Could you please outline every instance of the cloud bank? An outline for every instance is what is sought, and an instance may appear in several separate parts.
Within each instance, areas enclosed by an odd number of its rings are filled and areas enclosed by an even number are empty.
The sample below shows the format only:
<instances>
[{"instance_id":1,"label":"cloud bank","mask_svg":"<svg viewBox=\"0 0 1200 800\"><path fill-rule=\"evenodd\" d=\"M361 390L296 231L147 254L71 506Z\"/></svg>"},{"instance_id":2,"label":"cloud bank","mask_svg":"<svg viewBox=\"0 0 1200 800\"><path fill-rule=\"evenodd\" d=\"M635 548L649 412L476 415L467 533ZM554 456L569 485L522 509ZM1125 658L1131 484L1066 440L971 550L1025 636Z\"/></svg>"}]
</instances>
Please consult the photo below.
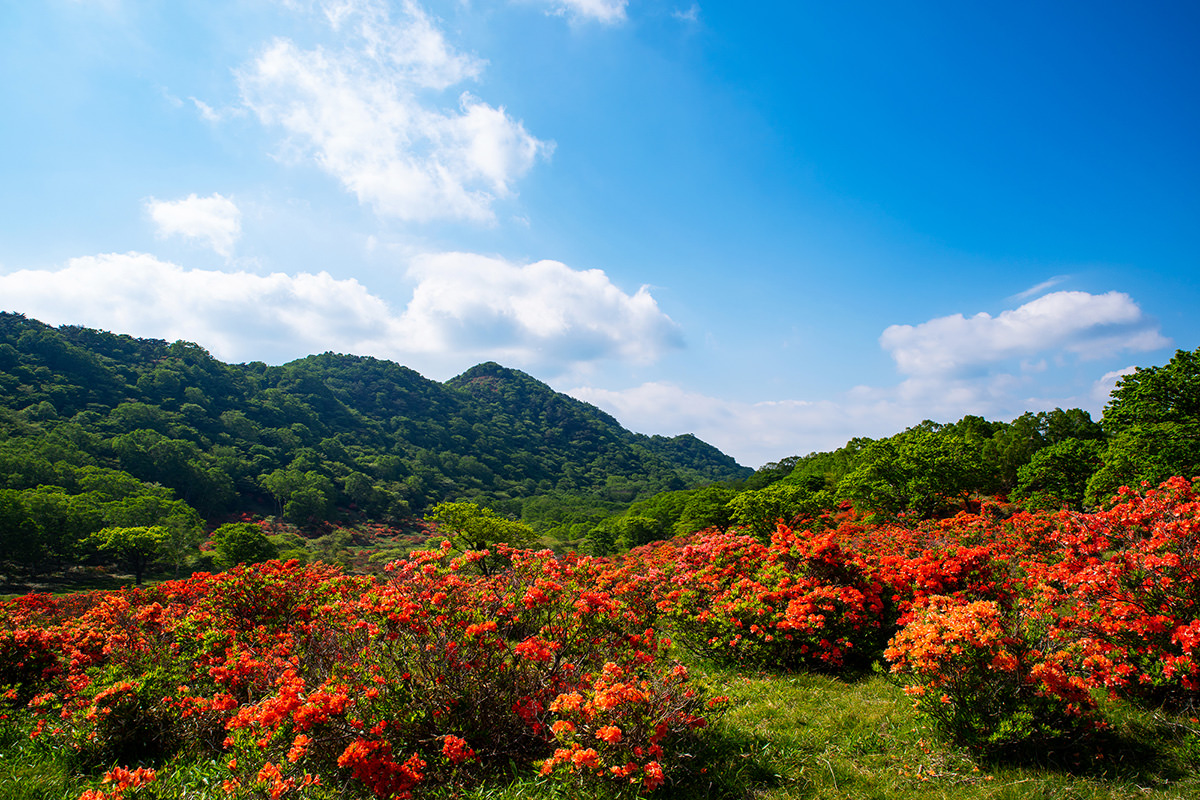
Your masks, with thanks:
<instances>
[{"instance_id":1,"label":"cloud bank","mask_svg":"<svg viewBox=\"0 0 1200 800\"><path fill-rule=\"evenodd\" d=\"M395 21L383 3L347 0L319 6L339 46L304 49L285 37L273 40L252 62L236 72L242 102L264 125L284 132L284 153L296 159L309 159L382 216L421 222L443 219L491 222L495 200L513 196L513 184L530 170L539 157L549 156L553 146L532 136L502 108L493 107L468 92L457 92L457 102L449 108L437 101L441 92L481 74L483 61L452 49L428 15L413 1L401 3Z\"/></svg>"},{"instance_id":2,"label":"cloud bank","mask_svg":"<svg viewBox=\"0 0 1200 800\"><path fill-rule=\"evenodd\" d=\"M75 258L60 270L22 270L0 276L0 294L5 310L17 311L51 324L80 324L143 337L193 340L228 361L264 360L276 363L328 350L388 358L413 366L453 362L461 368L486 360L557 375L606 359L646 362L681 344L679 329L659 308L645 287L631 295L620 290L599 270L575 270L560 262L542 261L523 265L471 254L447 253L418 258L408 272L416 284L411 300L401 313L354 279L337 279L325 272L269 275L184 268L140 252Z\"/></svg>"}]
</instances>

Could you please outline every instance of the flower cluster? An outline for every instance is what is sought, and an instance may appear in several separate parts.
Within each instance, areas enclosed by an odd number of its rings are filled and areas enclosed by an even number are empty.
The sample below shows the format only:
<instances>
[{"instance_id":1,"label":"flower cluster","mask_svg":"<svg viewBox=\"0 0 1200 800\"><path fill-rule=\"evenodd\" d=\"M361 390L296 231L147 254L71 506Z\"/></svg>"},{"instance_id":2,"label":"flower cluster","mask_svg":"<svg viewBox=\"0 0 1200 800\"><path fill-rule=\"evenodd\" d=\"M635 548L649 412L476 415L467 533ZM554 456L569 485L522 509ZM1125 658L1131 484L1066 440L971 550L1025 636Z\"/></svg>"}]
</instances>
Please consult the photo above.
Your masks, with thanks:
<instances>
[{"instance_id":1,"label":"flower cluster","mask_svg":"<svg viewBox=\"0 0 1200 800\"><path fill-rule=\"evenodd\" d=\"M328 566L271 562L136 590L97 594L80 607L58 609L55 601L36 597L0 604L0 648L10 706L24 706L35 719L31 735L78 751L87 764L167 763L170 755L191 748L210 757L219 753L229 767L223 786L230 797L288 798L316 785L392 800L447 782L464 783L522 764L542 764L547 773L573 783L614 783L625 792L649 791L664 781L677 757L676 744L704 726L705 699L669 655L670 643L600 585L607 562L540 552L505 550L508 569L486 576L472 568L480 554L456 555L445 546L391 564L386 580L348 575ZM554 755L568 721L577 725L608 768L620 754L620 771L559 771ZM89 800L116 800L151 779L135 770L89 792ZM558 698L579 696L576 707Z\"/></svg>"}]
</instances>

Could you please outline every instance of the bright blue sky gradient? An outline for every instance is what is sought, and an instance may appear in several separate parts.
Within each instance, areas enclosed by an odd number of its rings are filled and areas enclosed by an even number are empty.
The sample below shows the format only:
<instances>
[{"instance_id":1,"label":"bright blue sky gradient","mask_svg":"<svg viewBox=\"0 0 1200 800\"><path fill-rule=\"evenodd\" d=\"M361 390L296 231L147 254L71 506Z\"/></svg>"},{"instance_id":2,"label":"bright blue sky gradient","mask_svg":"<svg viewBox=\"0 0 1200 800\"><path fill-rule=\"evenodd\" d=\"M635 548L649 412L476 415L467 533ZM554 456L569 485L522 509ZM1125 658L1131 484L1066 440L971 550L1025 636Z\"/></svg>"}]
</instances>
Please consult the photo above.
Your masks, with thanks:
<instances>
[{"instance_id":1,"label":"bright blue sky gradient","mask_svg":"<svg viewBox=\"0 0 1200 800\"><path fill-rule=\"evenodd\" d=\"M1200 345L1200 47L1200 8L1191 3L806 3L667 2L660 0L171 0L53 0L0 4L0 307L55 324L82 324L143 336L197 341L225 360L279 362L326 349L388 357L441 380L489 358L527 371L649 433L693 432L751 465L969 413L1008 420L1025 411L1081 405L1098 417L1117 374Z\"/></svg>"}]
</instances>

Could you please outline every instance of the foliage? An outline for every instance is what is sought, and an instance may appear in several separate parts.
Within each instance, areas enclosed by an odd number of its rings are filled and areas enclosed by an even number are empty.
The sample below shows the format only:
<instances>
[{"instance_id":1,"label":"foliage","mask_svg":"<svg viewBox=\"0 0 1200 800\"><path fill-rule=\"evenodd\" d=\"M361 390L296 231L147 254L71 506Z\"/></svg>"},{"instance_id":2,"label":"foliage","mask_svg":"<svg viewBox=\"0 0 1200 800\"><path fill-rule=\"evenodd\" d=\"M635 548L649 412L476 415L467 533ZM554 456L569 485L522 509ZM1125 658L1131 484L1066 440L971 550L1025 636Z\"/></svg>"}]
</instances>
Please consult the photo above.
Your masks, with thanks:
<instances>
[{"instance_id":1,"label":"foliage","mask_svg":"<svg viewBox=\"0 0 1200 800\"><path fill-rule=\"evenodd\" d=\"M643 545L614 560L520 550L495 542L500 559L488 575L475 568L489 553L456 550L449 541L395 562L383 580L351 576L329 565L270 562L137 590L53 598L35 594L0 604L0 682L7 713L34 743L69 754L106 794L141 769L146 797L179 785L179 763L219 763L226 794L239 797L399 796L443 790L452 794L508 774L535 777L574 796L653 792L677 782L678 790L697 791L696 776L711 767L714 780L737 781L727 765L702 759L726 745L694 670L675 661L672 641L712 663L739 668L860 678L874 662L888 664L927 726L971 754L1080 764L1080 752L1123 753L1115 704L1135 703L1178 721L1180 754L1197 741L1186 721L1200 699L1200 590L1191 578L1200 566L1200 499L1191 483L1177 478L1147 492L1125 492L1106 510L1002 513L994 506L944 519L870 522L852 508L776 529L770 540L712 530ZM834 772L842 792L856 783L851 773Z\"/></svg>"},{"instance_id":2,"label":"foliage","mask_svg":"<svg viewBox=\"0 0 1200 800\"><path fill-rule=\"evenodd\" d=\"M114 555L128 563L134 572L136 584L141 584L146 569L164 549L170 538L169 530L163 526L139 526L137 527L108 527L91 534L85 542L104 552Z\"/></svg>"},{"instance_id":3,"label":"foliage","mask_svg":"<svg viewBox=\"0 0 1200 800\"><path fill-rule=\"evenodd\" d=\"M257 524L244 523L227 523L217 528L212 534L210 540L222 566L230 567L242 564L251 564L265 562L277 556L277 548Z\"/></svg>"},{"instance_id":4,"label":"foliage","mask_svg":"<svg viewBox=\"0 0 1200 800\"><path fill-rule=\"evenodd\" d=\"M838 493L869 508L889 513L912 512L926 517L956 505L961 507L972 492L981 485L983 465L979 449L966 438L956 435L945 435L928 425L915 427L896 437L871 443L861 453L855 467L838 484Z\"/></svg>"},{"instance_id":5,"label":"foliage","mask_svg":"<svg viewBox=\"0 0 1200 800\"><path fill-rule=\"evenodd\" d=\"M1036 451L1029 463L1018 469L1018 478L1013 498L1026 501L1029 508L1053 509L1063 507L1080 510L1084 507L1088 483L1092 476L1102 464L1103 444L1097 440L1085 440L1070 438Z\"/></svg>"},{"instance_id":6,"label":"foliage","mask_svg":"<svg viewBox=\"0 0 1200 800\"><path fill-rule=\"evenodd\" d=\"M435 523L440 534L446 537L453 547L461 552L478 551L483 555L474 562L486 574L490 574L503 559L502 553L498 546L525 547L534 543L536 535L529 526L472 503L458 502L444 502L437 505L428 516L428 521Z\"/></svg>"},{"instance_id":7,"label":"foliage","mask_svg":"<svg viewBox=\"0 0 1200 800\"><path fill-rule=\"evenodd\" d=\"M1045 659L1034 642L1022 607L1005 610L998 602L987 600L969 602L935 595L924 602L892 640L884 655L892 662L892 671L912 682L906 689L920 713L932 720L939 732L955 743L994 754L1006 749L1056 746L1078 734L1087 723L1084 715L1095 708L1083 679L1066 677L1056 659Z\"/></svg>"},{"instance_id":8,"label":"foliage","mask_svg":"<svg viewBox=\"0 0 1200 800\"><path fill-rule=\"evenodd\" d=\"M326 352L274 368L261 363L225 365L196 344L141 339L71 326L54 328L16 314L1 313L0 332L0 488L24 493L55 486L68 496L81 494L77 473L82 468L102 469L143 486L156 485L214 523L242 513L274 513L314 533L329 521L400 523L446 500L462 498L520 516L526 501L537 498L526 521L561 540L580 539L603 517L655 493L744 478L751 472L695 437L647 437L628 431L596 408L558 393L527 375L492 364L482 364L445 383L432 382L399 364ZM71 525L49 525L29 506L39 498L7 495L0 499L0 536L21 569L40 571L73 557L76 542L104 526L130 523L72 519Z\"/></svg>"},{"instance_id":9,"label":"foliage","mask_svg":"<svg viewBox=\"0 0 1200 800\"><path fill-rule=\"evenodd\" d=\"M1174 475L1190 477L1200 474L1200 348L1194 351L1179 351L1163 366L1136 369L1118 380L1105 409L1102 423L1108 439L1103 468L1095 474L1088 488L1089 499L1098 503L1122 485L1135 486L1144 481L1156 484Z\"/></svg>"},{"instance_id":10,"label":"foliage","mask_svg":"<svg viewBox=\"0 0 1200 800\"><path fill-rule=\"evenodd\" d=\"M67 603L33 596L0 605L0 680L15 687L8 700L28 700L33 739L75 752L91 769L117 761L126 776L138 760L161 765L147 781L164 778L164 765L183 752L228 761L224 787L229 796L279 796L321 786L388 799L450 782L459 785L524 764L571 786L651 791L669 777L689 741L706 725L705 695L692 684L687 669L668 658L669 641L647 628L613 594L596 588L601 562L502 548L511 568L494 576L471 575L468 567L484 556L475 550L458 556L447 541L439 550L419 552L391 566L391 578L383 583L347 576L330 567L274 562L168 583L147 591L125 591L88 598L81 614Z\"/></svg>"}]
</instances>

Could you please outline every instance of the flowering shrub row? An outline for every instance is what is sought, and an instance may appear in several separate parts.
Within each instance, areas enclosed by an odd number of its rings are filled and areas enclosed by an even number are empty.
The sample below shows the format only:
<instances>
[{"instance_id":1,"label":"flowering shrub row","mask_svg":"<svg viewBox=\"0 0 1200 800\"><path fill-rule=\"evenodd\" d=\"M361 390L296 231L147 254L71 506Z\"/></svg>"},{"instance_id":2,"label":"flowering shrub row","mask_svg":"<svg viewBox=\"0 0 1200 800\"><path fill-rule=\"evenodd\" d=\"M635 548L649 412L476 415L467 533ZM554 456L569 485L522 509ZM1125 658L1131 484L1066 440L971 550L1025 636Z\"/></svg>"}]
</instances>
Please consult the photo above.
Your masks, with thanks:
<instances>
[{"instance_id":1,"label":"flowering shrub row","mask_svg":"<svg viewBox=\"0 0 1200 800\"><path fill-rule=\"evenodd\" d=\"M1075 736L1097 721L1094 693L1105 692L1155 704L1194 705L1200 699L1200 500L1191 482L1177 478L1141 493L1123 489L1109 509L1093 513L1045 512L1002 515L994 505L946 520L864 525L850 513L802 522L804 530L780 525L768 543L735 532L702 534L638 548L613 572L653 601L644 613L668 622L681 644L698 654L731 664L844 672L885 659L892 673L905 680L918 708L954 740L986 748Z\"/></svg>"},{"instance_id":2,"label":"flowering shrub row","mask_svg":"<svg viewBox=\"0 0 1200 800\"><path fill-rule=\"evenodd\" d=\"M708 708L683 667L666 657L671 644L607 592L596 590L599 561L523 551L503 552L512 568L487 578L471 571L481 553L455 554L446 546L392 564L387 581L349 576L327 566L272 562L160 585L152 589L97 595L71 614L59 600L28 598L1 606L0 675L9 705L26 703L36 717L31 736L76 751L82 761L98 767L156 763L186 747L221 754L229 769L223 785L230 797L297 797L348 786L355 795L405 798L437 784L469 782L514 764L536 764L546 776L582 786L600 782L628 792L649 791L664 783L680 756L679 741L705 726ZM107 783L86 795L89 800L122 797L155 781L154 772L109 772Z\"/></svg>"},{"instance_id":3,"label":"flowering shrub row","mask_svg":"<svg viewBox=\"0 0 1200 800\"><path fill-rule=\"evenodd\" d=\"M89 800L153 790L156 773L134 771L187 748L222 754L229 796L282 798L344 791L383 798L410 796L432 786L467 783L523 763L582 792L601 783L631 793L654 791L679 767L687 737L704 728L713 711L682 665L672 660L669 636L694 653L726 663L838 673L885 661L916 704L948 737L975 747L994 748L1072 738L1101 723L1096 698L1102 691L1156 705L1194 706L1200 698L1200 499L1189 482L1177 478L1142 493L1123 491L1104 512L1001 514L993 507L941 521L866 525L847 511L794 528L779 526L770 540L712 531L645 546L613 561L505 548L460 554L445 544L391 564L385 580L346 574L332 567L273 562L132 591L55 598L33 595L0 604L0 703L33 715L31 735L74 751L98 769L121 765ZM508 566L487 576L477 566L484 557Z\"/></svg>"}]
</instances>

